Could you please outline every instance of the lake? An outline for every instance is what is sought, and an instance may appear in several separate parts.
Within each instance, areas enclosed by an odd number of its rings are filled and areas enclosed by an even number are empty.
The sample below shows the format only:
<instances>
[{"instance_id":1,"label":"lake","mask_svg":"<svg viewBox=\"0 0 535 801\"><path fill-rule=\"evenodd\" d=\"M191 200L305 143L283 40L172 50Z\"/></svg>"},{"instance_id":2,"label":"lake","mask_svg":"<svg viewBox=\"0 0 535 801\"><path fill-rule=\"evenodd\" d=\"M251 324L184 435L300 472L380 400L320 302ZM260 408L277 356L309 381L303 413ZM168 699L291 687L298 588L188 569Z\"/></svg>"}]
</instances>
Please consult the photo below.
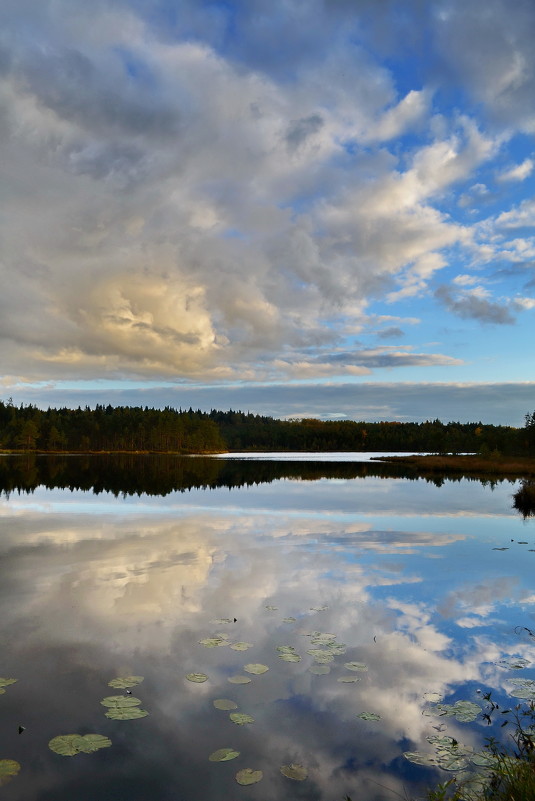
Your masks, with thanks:
<instances>
[{"instance_id":1,"label":"lake","mask_svg":"<svg viewBox=\"0 0 535 801\"><path fill-rule=\"evenodd\" d=\"M284 799L376 801L423 796L426 789L472 767L488 736L507 737L504 710L513 709L535 677L535 535L533 519L525 520L511 507L516 483L419 478L393 465L360 461L368 456L343 454L344 462L333 457L231 459L196 457L0 457L1 520L0 655L0 681L0 758L18 761L21 770L2 788L3 797L15 801L235 801L280 801ZM462 747L452 759L451 737ZM101 738L64 738L91 733Z\"/></svg>"}]
</instances>

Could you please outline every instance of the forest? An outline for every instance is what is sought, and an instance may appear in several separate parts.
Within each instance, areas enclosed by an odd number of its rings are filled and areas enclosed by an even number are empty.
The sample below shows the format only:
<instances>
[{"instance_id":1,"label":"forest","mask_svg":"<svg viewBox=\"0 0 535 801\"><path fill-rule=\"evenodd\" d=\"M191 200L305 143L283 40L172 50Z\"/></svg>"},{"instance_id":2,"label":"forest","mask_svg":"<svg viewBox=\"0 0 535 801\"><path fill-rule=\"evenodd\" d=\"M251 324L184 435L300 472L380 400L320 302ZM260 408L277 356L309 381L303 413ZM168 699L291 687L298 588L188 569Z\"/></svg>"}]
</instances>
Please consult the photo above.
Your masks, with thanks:
<instances>
[{"instance_id":1,"label":"forest","mask_svg":"<svg viewBox=\"0 0 535 801\"><path fill-rule=\"evenodd\" d=\"M316 419L283 420L234 410L204 412L197 410L99 405L94 408L50 408L42 410L32 404L16 406L10 398L7 402L0 401L0 451L71 453L117 452L170 453L184 454L235 451L382 451L449 453L475 453L486 456L535 456L535 412L526 415L524 427L498 426L481 423L442 422L437 419L420 423L398 422L323 421Z\"/></svg>"}]
</instances>

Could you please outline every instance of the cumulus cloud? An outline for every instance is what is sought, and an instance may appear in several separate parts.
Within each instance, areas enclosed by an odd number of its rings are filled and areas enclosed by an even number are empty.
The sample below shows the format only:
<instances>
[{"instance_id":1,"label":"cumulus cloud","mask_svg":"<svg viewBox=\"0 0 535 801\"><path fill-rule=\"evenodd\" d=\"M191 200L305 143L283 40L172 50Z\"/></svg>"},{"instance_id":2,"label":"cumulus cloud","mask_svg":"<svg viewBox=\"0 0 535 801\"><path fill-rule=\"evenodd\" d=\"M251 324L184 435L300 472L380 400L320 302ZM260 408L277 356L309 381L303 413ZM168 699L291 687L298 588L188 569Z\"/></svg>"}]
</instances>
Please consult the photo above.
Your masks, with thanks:
<instances>
[{"instance_id":1,"label":"cumulus cloud","mask_svg":"<svg viewBox=\"0 0 535 801\"><path fill-rule=\"evenodd\" d=\"M441 285L435 291L435 297L453 313L462 318L479 320L480 322L500 325L511 324L515 321L511 313L509 303L498 303L489 299L489 293L481 287L455 292L447 285Z\"/></svg>"},{"instance_id":2,"label":"cumulus cloud","mask_svg":"<svg viewBox=\"0 0 535 801\"><path fill-rule=\"evenodd\" d=\"M473 115L436 113L437 87L451 81L461 33L452 43L454 19L473 27L475 16L453 1L442 14L424 12L441 58L424 84L401 91L380 53L386 48L394 58L399 44L389 19L383 32L373 5L357 14L352 4L314 2L307 11L298 3L274 2L265 16L257 3L209 9L186 1L178 19L166 19L142 5L25 2L4 4L0 14L0 102L2 109L0 156L9 203L0 224L3 247L0 308L1 368L4 373L37 380L110 376L213 381L331 375L345 362L322 357L322 352L348 352L350 331L369 327L371 304L380 299L395 304L428 294L430 281L448 265L451 251L473 249L475 231L446 212L441 203L462 184L474 185L476 171L494 160L506 138L504 131L488 130ZM494 0L514 40L519 68L491 98L497 114L504 103L518 126L526 126L526 114L520 114L524 71L529 76L532 62L524 30L530 15L524 8L512 14ZM458 364L449 355L368 354L364 352L341 370L363 375L378 368ZM478 230L479 247L495 254L494 230L508 231L532 219L529 201L496 217L493 230ZM444 308L482 320L501 316L490 301L474 295L444 302ZM509 38L487 22L477 48L485 55L497 44L500 64L510 55ZM475 61L464 65L474 95L490 92ZM414 23L421 21L419 4L409 4L408 13ZM275 39L285 58L274 54Z\"/></svg>"},{"instance_id":3,"label":"cumulus cloud","mask_svg":"<svg viewBox=\"0 0 535 801\"><path fill-rule=\"evenodd\" d=\"M503 172L498 176L498 180L503 181L524 181L532 172L535 165L532 159L528 158L523 161L522 163L509 168Z\"/></svg>"}]
</instances>

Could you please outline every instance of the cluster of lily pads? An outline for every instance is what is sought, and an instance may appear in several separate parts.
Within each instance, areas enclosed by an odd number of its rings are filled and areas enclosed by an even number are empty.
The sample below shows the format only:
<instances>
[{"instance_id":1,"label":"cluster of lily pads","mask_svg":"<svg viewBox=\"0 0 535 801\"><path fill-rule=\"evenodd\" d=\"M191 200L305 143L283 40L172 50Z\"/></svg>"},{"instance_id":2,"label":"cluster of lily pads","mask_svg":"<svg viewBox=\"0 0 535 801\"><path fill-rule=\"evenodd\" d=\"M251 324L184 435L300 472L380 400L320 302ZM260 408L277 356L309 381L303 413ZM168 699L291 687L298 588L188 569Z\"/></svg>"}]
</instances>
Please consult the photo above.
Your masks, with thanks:
<instances>
[{"instance_id":1,"label":"cluster of lily pads","mask_svg":"<svg viewBox=\"0 0 535 801\"><path fill-rule=\"evenodd\" d=\"M0 786L6 783L19 773L21 766L17 761L10 759L0 759ZM6 678L0 677L0 694L4 694L7 690L5 688L17 682L17 679L13 678Z\"/></svg>"},{"instance_id":2,"label":"cluster of lily pads","mask_svg":"<svg viewBox=\"0 0 535 801\"><path fill-rule=\"evenodd\" d=\"M145 717L150 713L139 708L141 701L130 694L130 689L143 681L144 676L122 676L111 680L107 685L116 689L126 689L127 695L106 696L100 703L107 708L106 717L116 720L127 720ZM106 736L96 733L89 733L84 735L76 734L69 734L59 735L51 739L48 744L51 751L62 756L74 756L81 753L89 754L112 745L112 741ZM9 759L0 759L0 786L6 783L19 773L21 766L17 761ZM0 694L5 692L5 687L15 683L18 679L8 678L0 678Z\"/></svg>"},{"instance_id":3,"label":"cluster of lily pads","mask_svg":"<svg viewBox=\"0 0 535 801\"><path fill-rule=\"evenodd\" d=\"M115 720L128 720L146 717L149 713L145 710L139 708L141 700L131 695L130 688L139 685L143 680L144 676L123 676L112 679L107 685L116 689L125 689L127 694L108 696L102 699L100 703L107 708L106 717ZM84 735L74 734L60 735L51 739L48 744L52 751L63 756L74 756L80 753L91 753L112 745L112 741L103 735L91 733Z\"/></svg>"},{"instance_id":4,"label":"cluster of lily pads","mask_svg":"<svg viewBox=\"0 0 535 801\"><path fill-rule=\"evenodd\" d=\"M310 647L305 652L314 659L308 670L315 675L324 675L329 673L335 657L345 653L347 649L346 644L337 642L336 634L318 631L300 632L310 639ZM236 651L245 651L253 647L252 643L238 641L233 643L227 633L218 632L197 641L206 648L227 647ZM229 719L238 726L254 723L254 719L251 715L237 711L239 705L234 701L223 697L213 700L213 706L217 709L229 712ZM229 676L226 681L234 685L247 684L252 681L250 675L259 676L269 671L269 666L259 663L248 663L243 666L243 673ZM280 766L280 773L287 778L303 782L308 776L308 770L304 765L292 763ZM277 645L276 650L278 658L283 662L298 663L303 659L293 645ZM238 784L247 785L259 782L263 777L263 771L247 768L237 772L235 778ZM230 747L218 748L207 758L213 762L223 762L235 759L240 756L240 752ZM353 674L366 672L368 668L366 663L352 661L344 663L344 667ZM195 683L204 683L210 679L205 672L190 672L184 677L189 681ZM382 718L374 712L361 712L357 717L367 721L376 721ZM336 680L341 683L356 683L362 679L358 675L345 675ZM236 622L230 618L220 618L212 623L219 625ZM281 622L288 624L296 622L296 617L284 617ZM325 611L328 606L314 607L311 611L320 612ZM277 607L267 604L265 608L268 612L276 611Z\"/></svg>"},{"instance_id":5,"label":"cluster of lily pads","mask_svg":"<svg viewBox=\"0 0 535 801\"><path fill-rule=\"evenodd\" d=\"M495 766L495 756L489 751L477 751L473 748L459 743L454 737L433 735L426 738L429 744L434 746L434 752L406 752L402 755L409 761L417 765L438 767L444 770L456 772L458 780L463 780L463 786L484 786L488 776ZM426 693L423 698L432 704L424 711L424 715L452 718L462 723L474 722L483 711L480 705L468 700L459 700L452 704L441 703L442 697L436 693ZM535 679L512 678L507 681L514 686L509 691L509 695L535 703ZM517 659L503 659L495 663L501 667L513 670L521 670L531 663L522 657ZM481 772L473 774L473 767L478 768Z\"/></svg>"}]
</instances>

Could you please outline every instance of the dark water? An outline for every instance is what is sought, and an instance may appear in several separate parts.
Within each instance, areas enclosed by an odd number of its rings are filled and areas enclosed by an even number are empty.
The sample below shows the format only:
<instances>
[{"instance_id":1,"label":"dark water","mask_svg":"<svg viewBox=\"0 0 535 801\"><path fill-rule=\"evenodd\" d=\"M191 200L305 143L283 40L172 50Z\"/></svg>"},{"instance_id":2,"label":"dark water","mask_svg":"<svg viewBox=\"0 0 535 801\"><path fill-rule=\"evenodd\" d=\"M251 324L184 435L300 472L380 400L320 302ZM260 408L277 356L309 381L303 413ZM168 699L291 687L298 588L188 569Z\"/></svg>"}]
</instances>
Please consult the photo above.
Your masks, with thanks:
<instances>
[{"instance_id":1,"label":"dark water","mask_svg":"<svg viewBox=\"0 0 535 801\"><path fill-rule=\"evenodd\" d=\"M214 459L47 457L0 461L0 555L0 677L18 679L0 695L0 759L18 760L21 772L0 790L4 798L20 801L254 800L315 799L367 801L425 794L425 787L451 778L452 772L412 764L402 754L409 751L434 752L426 738L441 733L479 751L488 736L504 737L502 710L521 702L510 695L512 678L535 678L535 529L511 507L517 484L419 479L384 465L348 463L245 462ZM109 720L102 698L126 692L107 686L112 678L128 675L145 677L131 692L148 715L134 720ZM113 744L95 753L65 757L52 752L47 745L55 736L74 733L104 734ZM481 712L472 723L426 714L435 708L423 695L436 692L448 704L465 699L479 704ZM239 726L212 701L228 698L255 721ZM309 777L300 782L282 776L279 767L293 763L305 766ZM238 786L235 773L246 768L264 772L260 783ZM213 763L207 757L225 746L241 752L235 760ZM329 651L328 673L315 675L319 657L306 651ZM278 646L292 646L301 661L288 663L279 658ZM198 641L212 636L230 644L209 648ZM488 692L501 709L485 718L490 709L483 696ZM184 677L196 671L209 676L204 683L193 683ZM243 670L250 663L269 667L261 676ZM247 685L228 682L234 674L248 677ZM368 670L352 671L345 664L359 662ZM245 652L232 648L238 641L252 644ZM362 720L362 712L376 713L380 720Z\"/></svg>"}]
</instances>

